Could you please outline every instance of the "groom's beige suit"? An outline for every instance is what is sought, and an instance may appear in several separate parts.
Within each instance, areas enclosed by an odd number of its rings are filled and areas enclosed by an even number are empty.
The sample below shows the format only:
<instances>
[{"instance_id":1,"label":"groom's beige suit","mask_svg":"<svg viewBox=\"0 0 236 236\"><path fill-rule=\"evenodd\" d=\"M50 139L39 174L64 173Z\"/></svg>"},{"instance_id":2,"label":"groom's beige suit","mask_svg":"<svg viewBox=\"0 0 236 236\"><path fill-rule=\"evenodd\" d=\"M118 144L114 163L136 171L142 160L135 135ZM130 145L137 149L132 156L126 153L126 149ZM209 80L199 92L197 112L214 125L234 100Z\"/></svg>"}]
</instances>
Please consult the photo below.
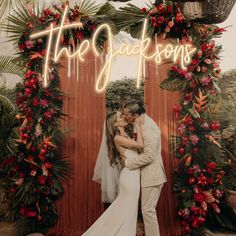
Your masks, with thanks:
<instances>
[{"instance_id":1,"label":"groom's beige suit","mask_svg":"<svg viewBox=\"0 0 236 236\"><path fill-rule=\"evenodd\" d=\"M163 164L161 153L161 133L159 128L156 124L150 117L145 114L144 117L144 121L142 125L142 133L144 144L143 152L133 159L126 159L125 164L130 170L134 169L141 168L141 197L142 213L144 221L145 229L145 236L160 236L159 227L156 214L156 208L163 184L167 181L165 171Z\"/></svg>"}]
</instances>

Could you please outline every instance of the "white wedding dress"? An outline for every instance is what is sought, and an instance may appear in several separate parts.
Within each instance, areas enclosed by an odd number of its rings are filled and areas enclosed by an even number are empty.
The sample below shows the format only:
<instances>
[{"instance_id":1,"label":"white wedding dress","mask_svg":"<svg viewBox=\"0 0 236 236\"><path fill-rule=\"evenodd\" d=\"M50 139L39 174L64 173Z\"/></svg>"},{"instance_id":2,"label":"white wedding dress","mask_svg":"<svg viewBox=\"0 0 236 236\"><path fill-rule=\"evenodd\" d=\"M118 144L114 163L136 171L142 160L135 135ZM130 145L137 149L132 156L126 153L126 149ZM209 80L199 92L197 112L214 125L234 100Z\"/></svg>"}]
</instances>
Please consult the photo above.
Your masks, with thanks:
<instances>
[{"instance_id":1,"label":"white wedding dress","mask_svg":"<svg viewBox=\"0 0 236 236\"><path fill-rule=\"evenodd\" d=\"M140 192L140 169L130 170L126 167L122 169L119 178L119 193L116 199L110 206L98 219L82 236L136 236L136 230L138 210L138 204ZM127 149L125 152L125 156L128 158L133 158L138 155L137 151Z\"/></svg>"}]
</instances>

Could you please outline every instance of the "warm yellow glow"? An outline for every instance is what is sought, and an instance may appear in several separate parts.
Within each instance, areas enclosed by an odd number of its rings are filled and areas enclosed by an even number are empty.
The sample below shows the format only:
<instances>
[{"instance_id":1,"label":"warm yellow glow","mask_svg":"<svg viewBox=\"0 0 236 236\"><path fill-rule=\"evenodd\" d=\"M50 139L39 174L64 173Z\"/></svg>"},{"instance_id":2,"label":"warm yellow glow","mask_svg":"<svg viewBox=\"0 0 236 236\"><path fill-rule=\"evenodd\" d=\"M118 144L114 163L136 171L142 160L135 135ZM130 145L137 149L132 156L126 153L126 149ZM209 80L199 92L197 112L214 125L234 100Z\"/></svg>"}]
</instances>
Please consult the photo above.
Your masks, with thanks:
<instances>
[{"instance_id":1,"label":"warm yellow glow","mask_svg":"<svg viewBox=\"0 0 236 236\"><path fill-rule=\"evenodd\" d=\"M96 84L95 88L97 92L103 92L108 84L111 70L111 66L114 58L119 55L133 56L138 55L137 87L141 86L140 85L141 78L143 66L146 60L154 60L156 64L160 64L162 62L162 58L171 59L175 62L178 61L183 69L187 67L185 66L191 62L191 57L196 49L191 44L181 45L176 46L171 44L167 44L163 45L157 42L154 49L149 56L147 52L151 45L152 40L146 36L147 26L147 19L144 21L141 38L138 45L129 45L124 43L120 46L118 50L115 50L113 46L113 37L111 27L107 24L103 24L99 26L95 32L91 41L87 40L82 41L76 50L77 51L69 50L65 47L59 50L60 40L63 30L71 28L80 28L80 29L84 26L79 22L72 24L64 25L66 18L68 7L66 7L62 19L61 26L53 28L53 24L50 25L50 29L40 32L31 35L31 38L36 38L42 36L49 35L46 58L45 57L44 74L44 86L48 86L48 79L47 79L49 59L50 52L52 51L52 42L54 33L57 33L56 43L54 47L54 60L56 63L64 52L68 59L76 57L78 62L80 61L83 62L85 61L84 57L89 50L92 49L96 58L99 56L99 51L96 44L99 35L101 31L105 31L107 35L107 51L106 60L103 67L100 72L98 77L96 80Z\"/></svg>"}]
</instances>

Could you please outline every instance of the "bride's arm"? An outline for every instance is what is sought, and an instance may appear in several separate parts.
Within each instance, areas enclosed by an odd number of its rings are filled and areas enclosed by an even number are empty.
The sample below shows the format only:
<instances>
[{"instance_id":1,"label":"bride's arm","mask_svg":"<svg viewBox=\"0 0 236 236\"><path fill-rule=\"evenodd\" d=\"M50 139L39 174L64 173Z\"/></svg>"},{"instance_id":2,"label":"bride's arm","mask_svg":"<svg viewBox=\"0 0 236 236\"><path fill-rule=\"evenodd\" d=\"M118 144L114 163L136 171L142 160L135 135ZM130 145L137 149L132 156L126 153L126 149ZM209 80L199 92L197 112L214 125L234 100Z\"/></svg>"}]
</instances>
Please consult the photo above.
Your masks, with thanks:
<instances>
[{"instance_id":1,"label":"bride's arm","mask_svg":"<svg viewBox=\"0 0 236 236\"><path fill-rule=\"evenodd\" d=\"M141 123L140 121L136 121L135 124L137 132L137 141L126 138L122 136L118 135L115 136L114 141L115 145L118 146L124 147L130 149L134 148L137 149L143 149L144 144L143 141L141 130Z\"/></svg>"}]
</instances>

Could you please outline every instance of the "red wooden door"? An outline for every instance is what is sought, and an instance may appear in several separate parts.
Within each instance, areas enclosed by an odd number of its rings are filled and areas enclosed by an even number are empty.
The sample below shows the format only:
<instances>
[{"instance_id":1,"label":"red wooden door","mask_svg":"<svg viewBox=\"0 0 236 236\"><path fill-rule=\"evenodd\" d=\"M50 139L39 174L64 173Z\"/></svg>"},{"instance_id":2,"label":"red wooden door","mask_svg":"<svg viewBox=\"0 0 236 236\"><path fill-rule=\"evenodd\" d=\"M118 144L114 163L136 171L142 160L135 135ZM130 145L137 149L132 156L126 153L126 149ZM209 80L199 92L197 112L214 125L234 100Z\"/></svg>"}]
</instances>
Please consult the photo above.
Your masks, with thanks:
<instances>
[{"instance_id":1,"label":"red wooden door","mask_svg":"<svg viewBox=\"0 0 236 236\"><path fill-rule=\"evenodd\" d=\"M96 94L94 91L95 80L100 66L100 60L95 58L91 52L86 59L86 62L77 67L77 61L71 61L71 75L68 79L68 63L66 58L62 60L60 71L61 83L61 90L68 94L64 102L63 112L68 115L63 122L63 129L65 133L64 143L62 149L64 155L68 158L72 165L71 175L67 184L65 184L65 192L63 197L59 200L57 205L59 217L57 225L50 231L49 235L62 236L80 236L86 229L90 225L98 218L103 211L103 205L101 202L100 186L92 181L93 172L102 136L103 125L105 114L105 96Z\"/></svg>"}]
</instances>

